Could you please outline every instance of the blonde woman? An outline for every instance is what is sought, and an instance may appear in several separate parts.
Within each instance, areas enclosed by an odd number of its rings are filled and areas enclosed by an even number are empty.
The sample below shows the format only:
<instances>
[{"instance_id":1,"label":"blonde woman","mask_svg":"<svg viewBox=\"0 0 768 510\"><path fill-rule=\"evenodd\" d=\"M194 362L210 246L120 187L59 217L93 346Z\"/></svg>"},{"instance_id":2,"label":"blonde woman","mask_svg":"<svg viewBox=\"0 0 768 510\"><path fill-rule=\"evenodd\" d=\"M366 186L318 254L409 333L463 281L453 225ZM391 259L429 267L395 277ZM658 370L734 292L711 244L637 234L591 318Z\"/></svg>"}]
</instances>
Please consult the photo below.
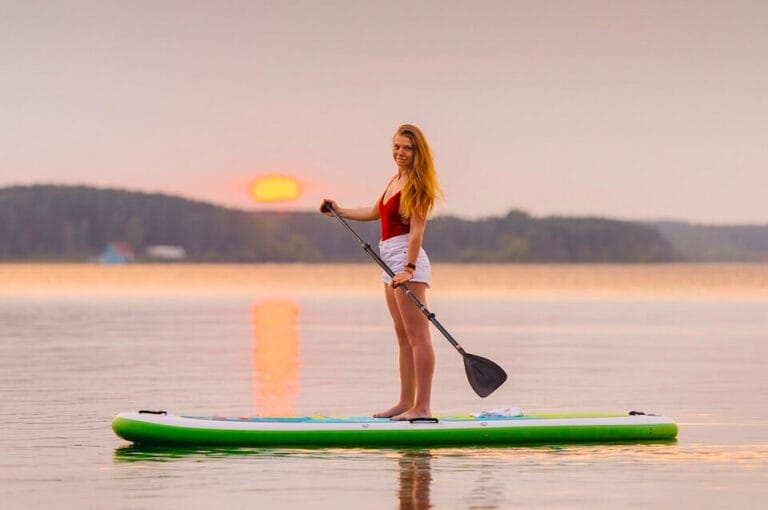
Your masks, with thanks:
<instances>
[{"instance_id":1,"label":"blonde woman","mask_svg":"<svg viewBox=\"0 0 768 510\"><path fill-rule=\"evenodd\" d=\"M392 140L392 155L398 170L390 179L383 193L371 207L355 208L341 208L334 201L326 199L341 217L361 221L381 220L381 239L379 246L381 257L396 275L391 278L383 272L386 303L393 322L399 348L400 396L398 402L389 409L376 413L374 417L407 420L431 417L430 400L435 358L430 335L428 320L404 292L394 292L399 285L406 283L413 294L426 306L426 293L430 280L430 263L422 244L428 216L439 194L439 189L430 148L422 132L415 126L406 124L399 127Z\"/></svg>"}]
</instances>

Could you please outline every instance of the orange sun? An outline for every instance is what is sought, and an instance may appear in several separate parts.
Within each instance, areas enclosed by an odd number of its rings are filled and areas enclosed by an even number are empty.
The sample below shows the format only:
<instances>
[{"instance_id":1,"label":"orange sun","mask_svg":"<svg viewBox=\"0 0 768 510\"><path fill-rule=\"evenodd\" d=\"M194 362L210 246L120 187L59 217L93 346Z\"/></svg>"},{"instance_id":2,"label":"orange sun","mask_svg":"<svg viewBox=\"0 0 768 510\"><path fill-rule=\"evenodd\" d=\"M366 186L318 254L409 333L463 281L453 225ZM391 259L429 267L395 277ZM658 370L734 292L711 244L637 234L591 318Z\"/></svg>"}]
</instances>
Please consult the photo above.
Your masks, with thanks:
<instances>
[{"instance_id":1,"label":"orange sun","mask_svg":"<svg viewBox=\"0 0 768 510\"><path fill-rule=\"evenodd\" d=\"M266 176L256 180L251 187L251 194L254 200L258 202L294 201L299 198L300 191L298 182L294 179L284 176Z\"/></svg>"}]
</instances>

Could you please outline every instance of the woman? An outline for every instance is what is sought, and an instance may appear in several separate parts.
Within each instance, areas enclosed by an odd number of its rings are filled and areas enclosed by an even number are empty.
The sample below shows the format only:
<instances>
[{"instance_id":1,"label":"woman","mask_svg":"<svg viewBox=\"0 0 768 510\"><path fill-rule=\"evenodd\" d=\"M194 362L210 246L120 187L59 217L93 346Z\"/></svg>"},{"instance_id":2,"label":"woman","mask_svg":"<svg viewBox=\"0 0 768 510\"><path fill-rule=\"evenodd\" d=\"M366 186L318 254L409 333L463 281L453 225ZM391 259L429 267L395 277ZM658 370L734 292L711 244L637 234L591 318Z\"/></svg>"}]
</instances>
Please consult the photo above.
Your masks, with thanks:
<instances>
[{"instance_id":1,"label":"woman","mask_svg":"<svg viewBox=\"0 0 768 510\"><path fill-rule=\"evenodd\" d=\"M381 220L381 241L379 245L381 257L395 274L392 278L383 273L386 303L393 322L399 348L400 394L398 402L391 408L374 414L374 417L408 420L431 417L430 401L434 364L434 353L427 319L404 292L395 290L400 284L407 283L410 290L422 303L426 304L426 290L429 286L430 264L422 245L427 218L439 194L439 190L430 149L423 134L417 127L407 124L399 127L392 140L392 154L398 170L389 181L383 194L371 207L355 208L340 208L334 201L326 199L341 217L361 221Z\"/></svg>"}]
</instances>

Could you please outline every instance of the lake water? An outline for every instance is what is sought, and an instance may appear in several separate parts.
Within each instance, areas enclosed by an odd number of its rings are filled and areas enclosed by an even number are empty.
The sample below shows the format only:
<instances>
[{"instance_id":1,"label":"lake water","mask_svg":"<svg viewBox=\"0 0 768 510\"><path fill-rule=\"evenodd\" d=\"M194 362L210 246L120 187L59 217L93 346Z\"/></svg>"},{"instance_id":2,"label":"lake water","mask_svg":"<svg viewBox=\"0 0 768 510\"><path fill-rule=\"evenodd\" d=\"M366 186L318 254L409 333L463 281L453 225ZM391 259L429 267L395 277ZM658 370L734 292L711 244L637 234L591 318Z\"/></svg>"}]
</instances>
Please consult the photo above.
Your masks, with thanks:
<instances>
[{"instance_id":1,"label":"lake water","mask_svg":"<svg viewBox=\"0 0 768 510\"><path fill-rule=\"evenodd\" d=\"M681 427L678 441L646 444L404 449L231 449L151 450L136 448L114 436L109 425L115 413L143 408L168 410L178 414L255 415L362 415L390 406L397 394L396 350L375 270L371 265L314 266L98 266L0 265L0 507L7 508L200 508L244 506L263 508L592 508L765 508L768 478L768 265L562 266L437 266L428 306L469 352L485 356L505 367L511 378L488 399L479 399L466 384L461 356L433 329L437 359L433 407L435 414L457 414L515 405L530 413L646 411L675 417Z\"/></svg>"}]
</instances>

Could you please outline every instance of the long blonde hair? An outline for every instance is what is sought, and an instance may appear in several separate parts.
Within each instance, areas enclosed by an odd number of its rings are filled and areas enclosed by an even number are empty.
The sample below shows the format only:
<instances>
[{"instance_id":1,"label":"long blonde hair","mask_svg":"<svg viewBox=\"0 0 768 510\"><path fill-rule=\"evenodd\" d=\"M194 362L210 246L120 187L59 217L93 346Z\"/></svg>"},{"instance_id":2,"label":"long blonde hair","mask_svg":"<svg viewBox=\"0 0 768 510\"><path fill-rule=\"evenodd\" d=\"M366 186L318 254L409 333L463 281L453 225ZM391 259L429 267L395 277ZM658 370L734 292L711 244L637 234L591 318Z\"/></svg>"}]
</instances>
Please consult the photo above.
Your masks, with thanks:
<instances>
[{"instance_id":1,"label":"long blonde hair","mask_svg":"<svg viewBox=\"0 0 768 510\"><path fill-rule=\"evenodd\" d=\"M409 124L404 124L399 127L393 137L404 136L409 138L414 145L414 156L413 163L407 174L407 180L401 191L400 213L405 218L416 216L426 218L432 209L436 200L442 195L438 183L431 152L425 137L419 128Z\"/></svg>"}]
</instances>

